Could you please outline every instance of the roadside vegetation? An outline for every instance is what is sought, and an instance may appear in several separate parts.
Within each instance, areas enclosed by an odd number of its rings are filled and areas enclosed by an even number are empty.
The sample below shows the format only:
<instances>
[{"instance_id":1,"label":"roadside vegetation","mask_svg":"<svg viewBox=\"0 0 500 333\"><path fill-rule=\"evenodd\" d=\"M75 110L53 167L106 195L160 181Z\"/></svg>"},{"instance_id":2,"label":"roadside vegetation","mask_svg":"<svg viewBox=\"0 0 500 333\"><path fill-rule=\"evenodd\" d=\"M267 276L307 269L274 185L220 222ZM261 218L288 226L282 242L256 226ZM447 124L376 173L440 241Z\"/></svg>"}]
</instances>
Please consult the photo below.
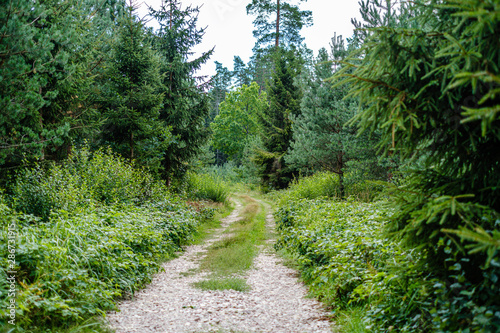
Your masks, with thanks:
<instances>
[{"instance_id":1,"label":"roadside vegetation","mask_svg":"<svg viewBox=\"0 0 500 333\"><path fill-rule=\"evenodd\" d=\"M2 267L11 267L15 273L20 285L16 295L17 307L16 315L17 331L22 332L38 329L55 331L70 326L83 327L88 320L105 315L106 311L116 310L117 300L128 297L151 281L152 275L159 271L161 262L171 258L200 231L202 226L213 219L217 205L198 202L197 206L187 204L178 196L170 192L163 183L154 179L151 175L108 150L102 150L92 153L87 148L75 151L71 157L63 163L25 170L0 198L0 220L7 222L2 224L1 239L8 239L8 226L14 225L17 231L15 265L9 265L7 243L0 243L0 255ZM1 288L3 294L8 289L6 272L2 270ZM1 311L7 310L6 297L1 304Z\"/></svg>"}]
</instances>

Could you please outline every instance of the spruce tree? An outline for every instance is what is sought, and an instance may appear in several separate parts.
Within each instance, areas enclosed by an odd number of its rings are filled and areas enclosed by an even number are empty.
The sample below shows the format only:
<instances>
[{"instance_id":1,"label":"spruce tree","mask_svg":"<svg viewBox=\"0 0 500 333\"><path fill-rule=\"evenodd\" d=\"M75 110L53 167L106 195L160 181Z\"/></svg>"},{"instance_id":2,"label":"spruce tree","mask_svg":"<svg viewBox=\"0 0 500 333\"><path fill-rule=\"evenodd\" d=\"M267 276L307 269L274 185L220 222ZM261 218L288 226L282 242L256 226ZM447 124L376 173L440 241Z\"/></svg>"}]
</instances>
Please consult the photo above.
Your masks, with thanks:
<instances>
[{"instance_id":1,"label":"spruce tree","mask_svg":"<svg viewBox=\"0 0 500 333\"><path fill-rule=\"evenodd\" d=\"M195 71L199 69L201 65L207 62L213 52L213 49L204 53L199 57L191 59L193 54L192 47L201 43L205 30L196 27L199 8L189 6L182 10L180 1L170 0L164 2L159 10L150 9L150 13L156 20L160 28L155 32L154 41L154 47L161 55L163 63L161 70L164 98L163 106L160 111L160 116L172 129L174 141L165 152L162 163L163 169L163 176L169 185L173 177L180 177L186 172L189 160L195 156L208 138L209 131L205 124L210 108L208 95L206 91L206 83L195 76Z\"/></svg>"},{"instance_id":2,"label":"spruce tree","mask_svg":"<svg viewBox=\"0 0 500 333\"><path fill-rule=\"evenodd\" d=\"M500 312L500 224L500 153L499 91L500 27L498 2L474 0L465 1L446 0L402 3L398 11L389 11L377 1L364 1L363 13L367 27L361 39L362 48L347 61L350 65L337 73L337 77L353 85L352 94L359 97L362 107L354 119L362 131L379 130L382 136L378 146L387 153L399 154L408 161L419 160L420 164L409 164L413 167L401 187L390 186L395 212L389 223L389 231L409 249L417 249L420 254L418 264L412 268L402 267L404 277L419 278L414 295L420 297L411 306L395 309L386 301L378 305L378 311L388 315L379 322L386 327L395 325L442 332L452 332L466 330L477 332L491 332L500 330L500 318L492 314ZM432 305L421 310L423 303Z\"/></svg>"},{"instance_id":3,"label":"spruce tree","mask_svg":"<svg viewBox=\"0 0 500 333\"><path fill-rule=\"evenodd\" d=\"M305 175L320 170L327 170L339 175L341 196L344 197L344 191L343 180L347 162L356 156L356 129L343 127L354 115L356 104L354 100L344 100L346 88L339 88L333 89L327 79L333 75L333 65L329 58L327 51L323 48L319 52L314 69L304 71L300 77L299 83L304 95L301 101L301 114L292 118L293 140L285 159L288 164L301 169Z\"/></svg>"},{"instance_id":4,"label":"spruce tree","mask_svg":"<svg viewBox=\"0 0 500 333\"><path fill-rule=\"evenodd\" d=\"M146 33L143 23L133 14L136 8L134 2L130 0L128 5L126 14L118 20L117 38L113 46L113 52L108 66L106 91L105 96L107 110L105 114L107 120L103 128L102 135L105 143L111 144L113 148L123 156L144 165L157 172L161 169L159 164L165 151L171 142L171 134L165 122L159 119L163 98L161 91L160 60L146 40Z\"/></svg>"},{"instance_id":5,"label":"spruce tree","mask_svg":"<svg viewBox=\"0 0 500 333\"><path fill-rule=\"evenodd\" d=\"M290 147L290 143L292 139L292 118L300 115L300 101L302 97L301 90L293 84L295 79L300 73L303 65L301 57L293 50L286 51L282 50L278 50L275 54L275 71L272 75L272 79L268 84L267 91L268 95L269 107L265 108L260 120L262 129L262 141L264 145L264 150L260 150L256 152L255 161L261 168L261 174L264 186L272 188L285 188L293 178L295 174L295 169L289 167L284 160L284 156Z\"/></svg>"},{"instance_id":6,"label":"spruce tree","mask_svg":"<svg viewBox=\"0 0 500 333\"><path fill-rule=\"evenodd\" d=\"M63 6L56 0L45 1L9 0L0 4L0 27L2 36L0 40L0 166L15 167L24 161L32 161L38 159L57 159L65 156L71 141L83 130L91 125L89 113L92 109L86 102L92 79L91 69L95 67L91 62L93 49L88 42L97 40L90 32L93 28L92 22L86 10L88 3L70 0L66 1Z\"/></svg>"}]
</instances>

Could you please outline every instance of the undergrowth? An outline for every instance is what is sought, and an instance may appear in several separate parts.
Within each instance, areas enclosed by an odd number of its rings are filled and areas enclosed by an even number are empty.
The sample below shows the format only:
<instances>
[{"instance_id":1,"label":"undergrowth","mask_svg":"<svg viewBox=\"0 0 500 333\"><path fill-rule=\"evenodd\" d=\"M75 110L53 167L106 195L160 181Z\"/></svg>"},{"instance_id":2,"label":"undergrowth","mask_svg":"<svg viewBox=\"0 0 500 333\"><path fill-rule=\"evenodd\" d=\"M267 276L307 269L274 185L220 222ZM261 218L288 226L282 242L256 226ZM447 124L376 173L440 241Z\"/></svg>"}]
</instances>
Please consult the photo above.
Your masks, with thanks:
<instances>
[{"instance_id":1,"label":"undergrowth","mask_svg":"<svg viewBox=\"0 0 500 333\"><path fill-rule=\"evenodd\" d=\"M396 238L391 236L387 227L389 221L399 213L389 201L381 201L366 203L350 198L346 202L309 192L313 179L300 181L288 191L273 194L279 204L275 214L279 237L275 247L300 269L302 278L309 286L311 294L325 303L341 326L341 332L495 332L500 322L500 312L498 308L498 293L494 292L499 282L497 252L491 251L490 265L477 266L475 280L470 279L465 272L478 248L463 247L459 257L452 254L452 247L461 245L452 243L452 239L442 239L435 245L448 255L447 265L448 275L444 277L435 274L425 259L428 253L418 248L405 246ZM491 235L483 233L484 240L491 240ZM463 207L457 204L456 211L461 214Z\"/></svg>"},{"instance_id":2,"label":"undergrowth","mask_svg":"<svg viewBox=\"0 0 500 333\"><path fill-rule=\"evenodd\" d=\"M116 310L117 300L130 296L150 282L152 276L161 269L160 263L172 257L185 244L192 241L197 231L201 235L200 225L212 220L218 207L202 204L188 205L167 190L164 184L157 181L146 172L109 151L103 150L92 153L86 149L78 151L65 163L42 168L38 167L24 171L6 194L0 197L0 238L6 241L15 228L15 250L5 241L0 242L0 323L3 328L9 327L7 308L9 302L7 276L9 270L15 272L16 299L15 322L17 332L105 332L106 328L99 321L107 311Z\"/></svg>"},{"instance_id":3,"label":"undergrowth","mask_svg":"<svg viewBox=\"0 0 500 333\"><path fill-rule=\"evenodd\" d=\"M205 200L209 200L222 203L226 202L229 196L230 190L229 184L221 177L217 175L208 173L200 174L189 172L187 176L187 187L186 191L188 196L197 199Z\"/></svg>"}]
</instances>

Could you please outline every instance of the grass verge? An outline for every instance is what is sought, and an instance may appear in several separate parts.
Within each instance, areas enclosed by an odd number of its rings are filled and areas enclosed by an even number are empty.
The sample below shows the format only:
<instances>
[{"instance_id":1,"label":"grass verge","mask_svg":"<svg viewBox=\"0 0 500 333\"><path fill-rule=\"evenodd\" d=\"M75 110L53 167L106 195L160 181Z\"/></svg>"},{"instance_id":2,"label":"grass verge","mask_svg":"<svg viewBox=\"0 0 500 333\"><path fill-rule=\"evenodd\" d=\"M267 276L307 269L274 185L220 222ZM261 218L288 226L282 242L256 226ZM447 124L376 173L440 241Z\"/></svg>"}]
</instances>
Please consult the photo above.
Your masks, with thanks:
<instances>
[{"instance_id":1,"label":"grass verge","mask_svg":"<svg viewBox=\"0 0 500 333\"><path fill-rule=\"evenodd\" d=\"M250 288L246 282L246 280L242 278L232 277L228 278L214 278L197 282L193 284L196 287L203 290L234 290L242 292L250 291Z\"/></svg>"},{"instance_id":2,"label":"grass verge","mask_svg":"<svg viewBox=\"0 0 500 333\"><path fill-rule=\"evenodd\" d=\"M365 309L361 307L352 307L338 312L336 319L336 323L338 327L336 332L341 333L367 333L366 325L363 321L363 317L365 316Z\"/></svg>"}]
</instances>

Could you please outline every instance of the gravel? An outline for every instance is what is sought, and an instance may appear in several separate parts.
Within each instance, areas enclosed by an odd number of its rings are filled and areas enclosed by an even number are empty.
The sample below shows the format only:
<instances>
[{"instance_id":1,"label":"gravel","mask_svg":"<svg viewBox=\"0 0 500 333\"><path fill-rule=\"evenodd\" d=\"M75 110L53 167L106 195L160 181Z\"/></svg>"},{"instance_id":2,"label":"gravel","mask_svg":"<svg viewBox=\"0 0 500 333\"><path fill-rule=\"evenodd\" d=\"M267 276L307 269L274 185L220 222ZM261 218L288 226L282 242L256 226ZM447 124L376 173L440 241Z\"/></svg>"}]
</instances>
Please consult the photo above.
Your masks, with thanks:
<instances>
[{"instance_id":1,"label":"gravel","mask_svg":"<svg viewBox=\"0 0 500 333\"><path fill-rule=\"evenodd\" d=\"M209 245L227 235L222 233L229 225L237 220L241 205L237 204L235 211L222 222L221 228L216 231L213 237L202 245L189 246L181 256L163 264L164 271L156 275L150 285L135 294L134 299L121 302L119 306L120 311L109 313L107 317L109 323L118 333L139 332L170 332L174 333L191 332L233 332L314 333L332 332L332 325L320 303L313 299L305 298L308 289L297 280L297 272L284 266L268 245L261 247L259 254L254 261L254 267L243 276L251 287L250 292L240 292L232 290L216 291L206 291L194 288L192 284L206 277L207 273L198 271L198 261ZM274 229L273 215L268 215L267 220L270 230Z\"/></svg>"}]
</instances>

